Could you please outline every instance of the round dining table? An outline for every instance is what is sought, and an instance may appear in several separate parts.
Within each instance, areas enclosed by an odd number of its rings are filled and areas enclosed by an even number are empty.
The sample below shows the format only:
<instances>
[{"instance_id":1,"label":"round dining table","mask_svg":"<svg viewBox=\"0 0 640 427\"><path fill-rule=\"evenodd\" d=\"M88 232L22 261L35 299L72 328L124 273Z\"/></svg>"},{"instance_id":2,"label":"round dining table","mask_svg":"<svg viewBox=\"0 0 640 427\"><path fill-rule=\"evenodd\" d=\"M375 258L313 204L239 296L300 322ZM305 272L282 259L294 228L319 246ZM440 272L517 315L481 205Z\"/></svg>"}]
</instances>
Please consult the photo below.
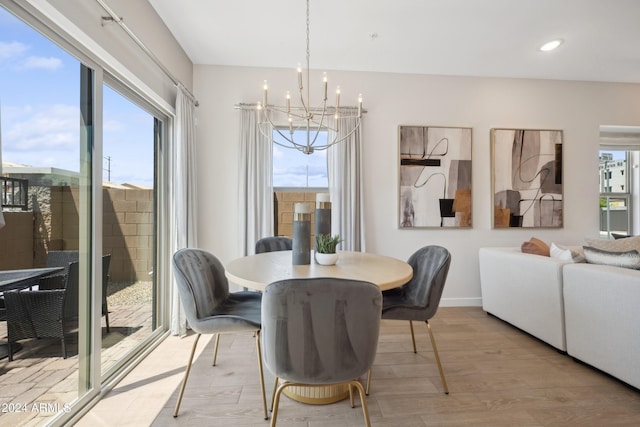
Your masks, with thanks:
<instances>
[{"instance_id":1,"label":"round dining table","mask_svg":"<svg viewBox=\"0 0 640 427\"><path fill-rule=\"evenodd\" d=\"M335 265L321 265L314 262L312 253L310 265L293 265L292 250L268 252L243 257L230 262L225 267L225 275L230 282L246 288L263 291L268 284L280 280L295 278L319 278L324 277L350 279L367 281L378 285L382 291L401 286L409 281L413 275L412 267L406 262L391 257L364 252L344 251L338 251L339 257ZM328 404L342 400L349 396L348 386L344 384L307 387L301 386L287 388L283 393L293 400L309 404Z\"/></svg>"},{"instance_id":2,"label":"round dining table","mask_svg":"<svg viewBox=\"0 0 640 427\"><path fill-rule=\"evenodd\" d=\"M349 279L368 281L379 286L382 291L398 287L408 282L412 277L413 271L410 265L404 261L390 257L366 252L344 251L338 251L339 257L335 265L321 265L314 262L312 253L310 264L302 265L293 265L292 258L292 250L268 252L243 257L230 262L225 266L226 276L230 282L248 288L258 290L264 290L267 285L275 281L294 278L312 278L325 277Z\"/></svg>"}]
</instances>

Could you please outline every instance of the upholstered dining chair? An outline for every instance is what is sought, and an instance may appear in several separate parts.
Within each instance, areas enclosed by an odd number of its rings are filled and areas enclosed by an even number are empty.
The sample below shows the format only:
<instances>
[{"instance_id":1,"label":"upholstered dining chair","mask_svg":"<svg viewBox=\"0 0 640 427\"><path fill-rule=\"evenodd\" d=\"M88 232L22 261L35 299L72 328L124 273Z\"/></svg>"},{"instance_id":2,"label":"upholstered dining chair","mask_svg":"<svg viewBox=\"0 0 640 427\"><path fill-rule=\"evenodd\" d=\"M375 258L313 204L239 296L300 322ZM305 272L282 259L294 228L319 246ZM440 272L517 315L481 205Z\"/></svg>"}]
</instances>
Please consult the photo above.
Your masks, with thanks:
<instances>
[{"instance_id":1,"label":"upholstered dining chair","mask_svg":"<svg viewBox=\"0 0 640 427\"><path fill-rule=\"evenodd\" d=\"M445 394L449 393L448 388L432 330L429 320L436 314L448 273L451 260L451 255L446 248L434 245L422 247L411 255L408 261L414 272L411 280L401 287L382 292L383 298L382 319L409 320L414 353L417 353L413 325L412 321L425 321L428 330L435 358L439 371ZM367 394L370 386L370 375L367 384Z\"/></svg>"},{"instance_id":2,"label":"upholstered dining chair","mask_svg":"<svg viewBox=\"0 0 640 427\"><path fill-rule=\"evenodd\" d=\"M187 320L191 328L197 335L194 341L173 415L177 418L198 341L202 334L215 334L213 366L216 362L220 333L255 332L258 363L264 413L264 418L268 419L264 381L260 340L261 318L261 293L247 291L230 293L228 283L223 265L213 254L200 249L186 248L177 251L173 256L173 264L180 300L183 306Z\"/></svg>"},{"instance_id":3,"label":"upholstered dining chair","mask_svg":"<svg viewBox=\"0 0 640 427\"><path fill-rule=\"evenodd\" d=\"M256 254L267 252L279 251L292 250L292 239L287 237L279 236L273 236L271 237L266 237L261 239L256 242L255 251Z\"/></svg>"},{"instance_id":4,"label":"upholstered dining chair","mask_svg":"<svg viewBox=\"0 0 640 427\"><path fill-rule=\"evenodd\" d=\"M321 386L347 383L353 408L353 386L359 391L366 425L370 424L364 389L358 379L369 370L373 363L377 349L382 301L382 296L378 286L368 282L333 278L314 278L310 279L290 279L273 282L266 287L262 301L262 327L265 364L276 377L272 402L271 427L276 425L280 395L288 386Z\"/></svg>"}]
</instances>

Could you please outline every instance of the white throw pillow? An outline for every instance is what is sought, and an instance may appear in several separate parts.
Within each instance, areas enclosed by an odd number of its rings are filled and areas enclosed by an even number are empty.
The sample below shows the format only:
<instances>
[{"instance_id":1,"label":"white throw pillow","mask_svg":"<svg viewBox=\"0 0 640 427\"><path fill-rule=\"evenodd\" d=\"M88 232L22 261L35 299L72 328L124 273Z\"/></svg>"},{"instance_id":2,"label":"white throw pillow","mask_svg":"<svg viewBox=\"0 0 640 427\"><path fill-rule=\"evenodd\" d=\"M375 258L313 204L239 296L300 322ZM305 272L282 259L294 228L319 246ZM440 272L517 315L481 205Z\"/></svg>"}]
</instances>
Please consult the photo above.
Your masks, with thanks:
<instances>
[{"instance_id":1,"label":"white throw pillow","mask_svg":"<svg viewBox=\"0 0 640 427\"><path fill-rule=\"evenodd\" d=\"M586 238L587 246L606 251L615 252L626 252L634 250L638 251L640 254L640 236L635 236L626 238L614 240L593 238Z\"/></svg>"},{"instance_id":2,"label":"white throw pillow","mask_svg":"<svg viewBox=\"0 0 640 427\"><path fill-rule=\"evenodd\" d=\"M577 251L558 245L552 242L550 246L550 257L553 258L574 263L582 263L586 262L585 257Z\"/></svg>"},{"instance_id":3,"label":"white throw pillow","mask_svg":"<svg viewBox=\"0 0 640 427\"><path fill-rule=\"evenodd\" d=\"M640 255L637 250L621 252L607 251L587 246L585 246L584 249L585 256L588 263L596 264L609 265L619 267L634 269L640 269Z\"/></svg>"}]
</instances>

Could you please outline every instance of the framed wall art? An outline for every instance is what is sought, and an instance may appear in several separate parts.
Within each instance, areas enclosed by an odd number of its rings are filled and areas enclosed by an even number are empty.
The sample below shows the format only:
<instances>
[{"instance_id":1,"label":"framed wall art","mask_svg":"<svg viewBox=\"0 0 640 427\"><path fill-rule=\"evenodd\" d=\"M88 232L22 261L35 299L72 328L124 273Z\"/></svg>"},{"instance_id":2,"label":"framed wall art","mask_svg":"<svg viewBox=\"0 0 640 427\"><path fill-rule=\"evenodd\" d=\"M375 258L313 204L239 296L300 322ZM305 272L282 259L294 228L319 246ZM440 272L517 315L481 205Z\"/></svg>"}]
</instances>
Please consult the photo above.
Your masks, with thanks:
<instances>
[{"instance_id":1,"label":"framed wall art","mask_svg":"<svg viewBox=\"0 0 640 427\"><path fill-rule=\"evenodd\" d=\"M491 129L492 164L493 228L561 228L563 224L563 196L562 171L563 132L558 130L504 129Z\"/></svg>"},{"instance_id":2,"label":"framed wall art","mask_svg":"<svg viewBox=\"0 0 640 427\"><path fill-rule=\"evenodd\" d=\"M399 133L399 228L419 228L423 227L444 228L463 228L472 226L471 200L472 128L427 126L406 126L400 125Z\"/></svg>"}]
</instances>

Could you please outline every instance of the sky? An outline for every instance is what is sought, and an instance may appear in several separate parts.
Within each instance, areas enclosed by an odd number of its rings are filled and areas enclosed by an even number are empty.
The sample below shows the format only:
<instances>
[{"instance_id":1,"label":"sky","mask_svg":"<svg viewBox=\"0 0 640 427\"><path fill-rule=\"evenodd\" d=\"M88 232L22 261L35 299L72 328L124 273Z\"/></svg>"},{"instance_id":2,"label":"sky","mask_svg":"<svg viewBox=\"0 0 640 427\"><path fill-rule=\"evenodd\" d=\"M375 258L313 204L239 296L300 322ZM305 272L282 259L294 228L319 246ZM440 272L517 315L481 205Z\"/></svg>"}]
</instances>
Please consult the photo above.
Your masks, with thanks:
<instances>
[{"instance_id":1,"label":"sky","mask_svg":"<svg viewBox=\"0 0 640 427\"><path fill-rule=\"evenodd\" d=\"M80 140L79 90L80 72L80 62L33 29L0 7L0 116L2 155L2 161L37 167L48 166L79 172ZM153 183L153 116L109 88L104 87L103 137L104 141L103 156L110 157L111 181L119 184L128 183L152 187ZM103 178L107 179L109 172L105 170ZM108 163L105 159L103 167L107 168Z\"/></svg>"}]
</instances>

